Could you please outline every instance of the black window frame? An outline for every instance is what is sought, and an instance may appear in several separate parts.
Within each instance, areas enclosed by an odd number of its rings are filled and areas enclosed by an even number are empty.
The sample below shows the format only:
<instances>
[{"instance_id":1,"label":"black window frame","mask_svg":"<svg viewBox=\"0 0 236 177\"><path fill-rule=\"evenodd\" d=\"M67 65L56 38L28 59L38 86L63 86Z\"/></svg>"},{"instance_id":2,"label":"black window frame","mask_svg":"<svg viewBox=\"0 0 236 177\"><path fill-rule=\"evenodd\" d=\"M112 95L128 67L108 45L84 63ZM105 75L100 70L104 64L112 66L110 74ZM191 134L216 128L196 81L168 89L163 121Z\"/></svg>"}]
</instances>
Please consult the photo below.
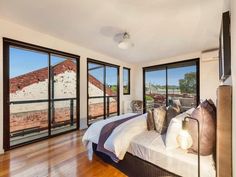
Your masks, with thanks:
<instances>
[{"instance_id":1,"label":"black window frame","mask_svg":"<svg viewBox=\"0 0 236 177\"><path fill-rule=\"evenodd\" d=\"M144 113L146 113L146 107L145 90L145 82L146 84L145 77L145 72L149 70L154 70L158 68L165 68L166 72L166 88L168 87L168 67L170 67L176 65L184 65L184 63L193 62L197 63L196 64L196 75L197 83L196 98L197 106L200 102L200 58L196 58L192 59L183 60L175 62L174 62L151 66L143 67L143 103ZM166 89L166 97L166 98L170 97L168 95L168 89ZM166 101L166 106L168 106L168 101Z\"/></svg>"},{"instance_id":2,"label":"black window frame","mask_svg":"<svg viewBox=\"0 0 236 177\"><path fill-rule=\"evenodd\" d=\"M131 93L130 87L131 77L130 78L131 69L126 67L123 67L123 91L123 95L130 95ZM125 90L124 87L125 86L124 83L124 70L127 70L128 72L128 91L126 94L124 91Z\"/></svg>"},{"instance_id":3,"label":"black window frame","mask_svg":"<svg viewBox=\"0 0 236 177\"><path fill-rule=\"evenodd\" d=\"M77 68L78 69L77 74L76 83L77 81L76 98L76 110L80 110L80 56L62 51L57 50L37 45L17 40L4 37L3 38L3 82L4 80L3 92L4 96L3 97L3 111L4 109L3 115L4 117L3 122L4 122L3 129L3 134L4 140L3 147L5 151L12 149L36 142L37 142L67 133L81 129L80 128L80 112L81 111L76 111L76 120L77 120L75 129L70 130L56 134L51 134L51 112L52 111L48 111L48 136L47 136L26 142L17 145L11 146L10 145L10 107L9 102L10 104L9 79L10 79L9 75L10 65L9 67L10 57L10 48L11 46L18 47L24 49L38 52L42 52L48 54L49 58L49 64L48 68L50 68L50 56L53 55L58 55L64 57L72 58L76 60ZM52 83L48 82L48 109L50 110L51 102L52 102L51 93L51 84ZM49 70L49 74L48 77L51 78L51 74Z\"/></svg>"},{"instance_id":4,"label":"black window frame","mask_svg":"<svg viewBox=\"0 0 236 177\"><path fill-rule=\"evenodd\" d=\"M113 64L109 63L94 59L90 58L87 58L87 124L89 127L92 123L89 122L89 99L93 98L89 96L89 63L94 63L99 65L103 65L104 67L109 66L117 68L117 77L118 81L117 82L118 86L117 95L117 115L120 115L120 66L118 65ZM109 117L109 116L106 115L106 107L107 109L106 102L106 97L104 96L104 115L103 119L105 119ZM106 77L106 70L105 73L103 77L105 83ZM106 85L104 82L104 89L105 90L105 84ZM107 92L105 91L104 92L104 94Z\"/></svg>"}]
</instances>

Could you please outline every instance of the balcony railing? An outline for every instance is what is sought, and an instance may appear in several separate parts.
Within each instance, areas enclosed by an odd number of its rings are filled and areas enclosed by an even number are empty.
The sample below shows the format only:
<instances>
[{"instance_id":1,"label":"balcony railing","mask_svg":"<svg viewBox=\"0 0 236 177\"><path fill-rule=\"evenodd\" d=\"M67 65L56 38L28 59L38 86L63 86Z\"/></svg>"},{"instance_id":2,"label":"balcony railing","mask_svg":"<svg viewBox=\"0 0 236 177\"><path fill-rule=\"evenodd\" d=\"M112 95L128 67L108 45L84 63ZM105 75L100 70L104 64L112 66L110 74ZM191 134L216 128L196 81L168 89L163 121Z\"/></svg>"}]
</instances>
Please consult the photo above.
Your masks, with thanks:
<instances>
[{"instance_id":1,"label":"balcony railing","mask_svg":"<svg viewBox=\"0 0 236 177\"><path fill-rule=\"evenodd\" d=\"M106 114L106 117L108 117L116 113L118 113L118 112L117 108L116 111L112 111L110 110L111 106L110 108L110 103L112 103L111 99L112 99L116 100L113 102L117 102L115 103L118 104L117 99L119 97L115 96L105 96L106 103L106 107L105 108L104 100L104 96L92 96L88 98L90 99L88 100L99 99L103 99L102 102L96 104L103 104L102 108L103 110L103 114L91 115L91 112L89 112L89 120L96 120L97 118L104 117ZM88 105L90 106L94 104L95 104L97 103L92 103L90 104Z\"/></svg>"},{"instance_id":2,"label":"balcony railing","mask_svg":"<svg viewBox=\"0 0 236 177\"><path fill-rule=\"evenodd\" d=\"M73 126L76 121L76 120L73 119L75 118L74 111L74 100L76 100L76 98L59 98L57 99L51 99L51 116L51 128L55 128L67 125ZM70 118L69 120L65 120L61 122L55 122L54 118L55 112L55 108L54 103L60 101L70 101L69 112ZM11 132L11 137L24 136L28 134L34 133L46 130L49 128L47 127L43 127L38 126L34 127L26 128L24 129ZM30 100L14 101L10 101L10 105L31 104L34 103L46 103L50 101L47 99L41 99L39 100Z\"/></svg>"}]
</instances>

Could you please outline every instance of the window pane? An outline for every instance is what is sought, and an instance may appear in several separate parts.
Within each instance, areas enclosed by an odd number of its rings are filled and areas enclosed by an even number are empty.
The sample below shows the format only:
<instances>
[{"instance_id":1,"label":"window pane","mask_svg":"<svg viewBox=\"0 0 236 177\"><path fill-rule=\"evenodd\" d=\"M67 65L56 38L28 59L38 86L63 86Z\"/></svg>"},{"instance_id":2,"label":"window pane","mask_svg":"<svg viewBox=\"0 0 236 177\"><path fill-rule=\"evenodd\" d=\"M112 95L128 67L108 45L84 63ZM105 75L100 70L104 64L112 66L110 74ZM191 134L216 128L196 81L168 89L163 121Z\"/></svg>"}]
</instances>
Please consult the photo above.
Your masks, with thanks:
<instances>
[{"instance_id":1,"label":"window pane","mask_svg":"<svg viewBox=\"0 0 236 177\"><path fill-rule=\"evenodd\" d=\"M146 111L153 107L164 106L168 106L174 104L174 103L179 105L182 112L197 106L198 96L198 87L197 83L198 79L198 67L197 60L189 60L191 61L186 61L172 64L168 64L160 66L156 66L147 68L146 67L144 71L145 77L145 97Z\"/></svg>"},{"instance_id":2,"label":"window pane","mask_svg":"<svg viewBox=\"0 0 236 177\"><path fill-rule=\"evenodd\" d=\"M52 80L52 89L51 96L54 98L74 98L76 97L77 83L77 61L78 60L69 58L53 55L51 55L51 60Z\"/></svg>"},{"instance_id":3,"label":"window pane","mask_svg":"<svg viewBox=\"0 0 236 177\"><path fill-rule=\"evenodd\" d=\"M76 117L77 111L76 107L77 87L77 60L75 59L62 56L55 55L51 55L51 75L52 79L51 84L51 100L52 98L51 107L52 107L51 114L51 124L52 130L51 134L56 134L64 132L71 130L76 129L76 123L77 125Z\"/></svg>"},{"instance_id":4,"label":"window pane","mask_svg":"<svg viewBox=\"0 0 236 177\"><path fill-rule=\"evenodd\" d=\"M92 98L88 100L89 104L88 111L89 109L88 114L88 115L89 123L95 122L93 121L97 120L105 118L104 117L104 98Z\"/></svg>"},{"instance_id":5,"label":"window pane","mask_svg":"<svg viewBox=\"0 0 236 177\"><path fill-rule=\"evenodd\" d=\"M104 99L104 86L105 80L104 82L105 71L105 67L102 65L95 63L89 62L88 65L88 93L89 97L88 104L89 102L88 113L88 122L91 123L97 120L102 119L105 117L104 106L105 106Z\"/></svg>"},{"instance_id":6,"label":"window pane","mask_svg":"<svg viewBox=\"0 0 236 177\"><path fill-rule=\"evenodd\" d=\"M10 66L9 70L10 80L9 79L10 95L10 146L19 144L43 137L48 136L48 71L48 61L49 57L47 54L31 50L27 50L20 48L10 47L9 52L10 56L9 61Z\"/></svg>"},{"instance_id":7,"label":"window pane","mask_svg":"<svg viewBox=\"0 0 236 177\"><path fill-rule=\"evenodd\" d=\"M118 69L114 67L106 66L106 96L117 96L118 92Z\"/></svg>"},{"instance_id":8,"label":"window pane","mask_svg":"<svg viewBox=\"0 0 236 177\"><path fill-rule=\"evenodd\" d=\"M126 68L123 68L123 93L126 94L130 94L130 70Z\"/></svg>"},{"instance_id":9,"label":"window pane","mask_svg":"<svg viewBox=\"0 0 236 177\"><path fill-rule=\"evenodd\" d=\"M186 111L192 107L196 107L197 103L197 70L196 65L192 66L190 66L174 68L168 69L168 101L170 105L174 102L180 105L181 105L181 107L182 111Z\"/></svg>"},{"instance_id":10,"label":"window pane","mask_svg":"<svg viewBox=\"0 0 236 177\"><path fill-rule=\"evenodd\" d=\"M105 63L93 61L88 61L88 116L88 123L90 124L98 120L110 117L118 114L118 108L119 104L118 103L119 89L118 80L119 72L119 68Z\"/></svg>"},{"instance_id":11,"label":"window pane","mask_svg":"<svg viewBox=\"0 0 236 177\"><path fill-rule=\"evenodd\" d=\"M166 104L166 70L164 69L161 69L157 70L147 71L145 74L145 101L147 110L152 109L150 108L161 106L165 106Z\"/></svg>"},{"instance_id":12,"label":"window pane","mask_svg":"<svg viewBox=\"0 0 236 177\"><path fill-rule=\"evenodd\" d=\"M108 97L110 96L106 97L106 103L107 107L106 111L107 117L112 117L110 116L118 115L118 109L117 111L118 105L118 97Z\"/></svg>"},{"instance_id":13,"label":"window pane","mask_svg":"<svg viewBox=\"0 0 236 177\"><path fill-rule=\"evenodd\" d=\"M104 66L102 65L91 63L89 63L88 66L88 88L89 86L88 91L89 97L100 96L104 96Z\"/></svg>"}]
</instances>

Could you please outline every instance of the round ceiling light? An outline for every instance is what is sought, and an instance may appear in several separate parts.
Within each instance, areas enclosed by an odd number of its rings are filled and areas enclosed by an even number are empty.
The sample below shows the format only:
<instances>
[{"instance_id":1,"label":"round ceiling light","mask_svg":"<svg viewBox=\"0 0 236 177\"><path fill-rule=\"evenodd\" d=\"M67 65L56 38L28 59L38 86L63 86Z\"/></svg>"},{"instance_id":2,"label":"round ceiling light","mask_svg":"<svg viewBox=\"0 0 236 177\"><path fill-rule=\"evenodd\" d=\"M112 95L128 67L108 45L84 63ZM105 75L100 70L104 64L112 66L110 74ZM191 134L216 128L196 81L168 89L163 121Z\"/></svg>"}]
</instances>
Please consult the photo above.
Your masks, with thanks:
<instances>
[{"instance_id":1,"label":"round ceiling light","mask_svg":"<svg viewBox=\"0 0 236 177\"><path fill-rule=\"evenodd\" d=\"M118 47L121 49L125 49L123 50L131 48L134 44L130 41L130 36L126 31L123 35L123 39L118 43Z\"/></svg>"}]
</instances>

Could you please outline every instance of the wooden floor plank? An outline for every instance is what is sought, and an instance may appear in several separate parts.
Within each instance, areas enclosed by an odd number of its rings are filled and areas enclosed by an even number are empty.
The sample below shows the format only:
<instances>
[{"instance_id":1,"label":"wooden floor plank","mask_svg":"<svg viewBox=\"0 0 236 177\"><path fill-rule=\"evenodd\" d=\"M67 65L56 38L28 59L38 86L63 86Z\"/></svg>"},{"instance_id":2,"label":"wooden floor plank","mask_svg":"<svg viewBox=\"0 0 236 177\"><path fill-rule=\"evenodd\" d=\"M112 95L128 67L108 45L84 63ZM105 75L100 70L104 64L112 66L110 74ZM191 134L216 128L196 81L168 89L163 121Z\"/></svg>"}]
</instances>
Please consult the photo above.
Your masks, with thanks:
<instances>
[{"instance_id":1,"label":"wooden floor plank","mask_svg":"<svg viewBox=\"0 0 236 177\"><path fill-rule=\"evenodd\" d=\"M85 131L77 131L63 135L53 138L29 145L12 150L5 153L4 155L0 155L0 177L126 177L124 174L110 165L104 162L99 158L95 156L92 161L89 161L87 157L87 153L82 143L82 136Z\"/></svg>"}]
</instances>

